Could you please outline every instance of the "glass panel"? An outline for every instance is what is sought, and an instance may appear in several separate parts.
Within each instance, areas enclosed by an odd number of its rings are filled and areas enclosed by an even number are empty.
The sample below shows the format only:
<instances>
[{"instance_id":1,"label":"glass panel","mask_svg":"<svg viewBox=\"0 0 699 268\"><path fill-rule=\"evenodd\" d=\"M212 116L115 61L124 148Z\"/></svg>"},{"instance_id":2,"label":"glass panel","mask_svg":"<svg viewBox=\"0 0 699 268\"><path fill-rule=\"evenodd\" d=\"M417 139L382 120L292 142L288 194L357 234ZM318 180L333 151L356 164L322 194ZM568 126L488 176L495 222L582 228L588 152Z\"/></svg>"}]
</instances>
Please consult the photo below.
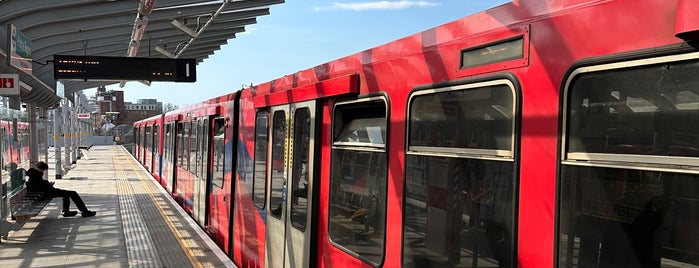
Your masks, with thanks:
<instances>
[{"instance_id":1,"label":"glass panel","mask_svg":"<svg viewBox=\"0 0 699 268\"><path fill-rule=\"evenodd\" d=\"M348 251L375 265L381 263L385 255L385 239L387 187L387 154L384 149L386 144L387 126L386 101L382 99L371 99L353 103L339 104L335 107L333 118L334 138L331 160L329 223L328 230L330 239L344 250ZM367 152L368 147L374 147Z\"/></svg>"},{"instance_id":2,"label":"glass panel","mask_svg":"<svg viewBox=\"0 0 699 268\"><path fill-rule=\"evenodd\" d=\"M563 267L570 267L576 265L580 267L687 267L699 265L699 175L681 174L679 173L562 165L560 202L559 264Z\"/></svg>"},{"instance_id":3,"label":"glass panel","mask_svg":"<svg viewBox=\"0 0 699 268\"><path fill-rule=\"evenodd\" d=\"M386 108L383 100L377 101L370 101L359 103L353 103L350 105L342 105L338 106L334 119L335 125L334 142L357 143L366 143L365 146L383 146L386 142Z\"/></svg>"},{"instance_id":4,"label":"glass panel","mask_svg":"<svg viewBox=\"0 0 699 268\"><path fill-rule=\"evenodd\" d=\"M524 48L524 41L522 36L513 40L510 40L472 49L466 50L461 52L461 69L478 66L515 59L523 58Z\"/></svg>"},{"instance_id":5,"label":"glass panel","mask_svg":"<svg viewBox=\"0 0 699 268\"><path fill-rule=\"evenodd\" d=\"M509 267L513 264L514 212L514 162L509 162L474 159L406 155L406 183L404 241L403 263L405 267Z\"/></svg>"},{"instance_id":6,"label":"glass panel","mask_svg":"<svg viewBox=\"0 0 699 268\"><path fill-rule=\"evenodd\" d=\"M145 127L145 148L148 150L152 150L152 126L149 126Z\"/></svg>"},{"instance_id":7,"label":"glass panel","mask_svg":"<svg viewBox=\"0 0 699 268\"><path fill-rule=\"evenodd\" d=\"M198 142L200 141L199 136L199 131L201 127L195 119L192 119L189 125L190 127L188 158L188 169L192 174L196 176L197 174L196 170L199 163L199 154L198 150L199 146Z\"/></svg>"},{"instance_id":8,"label":"glass panel","mask_svg":"<svg viewBox=\"0 0 699 268\"><path fill-rule=\"evenodd\" d=\"M153 131L153 152L154 156L157 155L159 146L159 125L155 125Z\"/></svg>"},{"instance_id":9,"label":"glass panel","mask_svg":"<svg viewBox=\"0 0 699 268\"><path fill-rule=\"evenodd\" d=\"M254 174L253 197L253 201L258 208L264 208L265 203L264 203L266 192L266 174L267 170L266 167L268 144L268 118L269 114L266 110L262 110L257 113L257 116L255 130Z\"/></svg>"},{"instance_id":10,"label":"glass panel","mask_svg":"<svg viewBox=\"0 0 699 268\"><path fill-rule=\"evenodd\" d=\"M387 178L386 153L334 149L332 155L332 164L330 202L329 215L330 213L329 234L332 241L368 260L376 264L380 263L384 256Z\"/></svg>"},{"instance_id":11,"label":"glass panel","mask_svg":"<svg viewBox=\"0 0 699 268\"><path fill-rule=\"evenodd\" d=\"M291 224L298 230L305 231L307 223L307 218L309 214L308 197L308 175L310 147L311 129L311 120L309 108L303 108L295 111L294 115L293 160L291 188Z\"/></svg>"},{"instance_id":12,"label":"glass panel","mask_svg":"<svg viewBox=\"0 0 699 268\"><path fill-rule=\"evenodd\" d=\"M173 160L171 159L170 146L172 137L171 130L171 125L169 124L168 123L165 127L164 148L163 146L164 152L164 158L169 161Z\"/></svg>"},{"instance_id":13,"label":"glass panel","mask_svg":"<svg viewBox=\"0 0 699 268\"><path fill-rule=\"evenodd\" d=\"M496 85L487 87L448 91L416 96L411 103L410 112L410 121L409 146L427 146L431 147L503 150L512 150L512 140L514 113L513 108L514 98L512 89L506 85Z\"/></svg>"},{"instance_id":14,"label":"glass panel","mask_svg":"<svg viewBox=\"0 0 699 268\"><path fill-rule=\"evenodd\" d=\"M222 187L225 173L224 167L225 159L225 134L226 126L224 118L216 118L214 121L213 145L212 176L212 180L213 184L219 187Z\"/></svg>"},{"instance_id":15,"label":"glass panel","mask_svg":"<svg viewBox=\"0 0 699 268\"><path fill-rule=\"evenodd\" d=\"M570 89L570 101L568 115L568 152L609 153L672 156L699 156L699 124L687 124L699 121L699 80L696 75L699 71L699 60L659 64L587 73L575 78Z\"/></svg>"},{"instance_id":16,"label":"glass panel","mask_svg":"<svg viewBox=\"0 0 699 268\"><path fill-rule=\"evenodd\" d=\"M186 135L185 124L183 123L178 123L177 125L178 137L178 162L178 168L184 168L186 164L187 155L185 152L189 151L188 150L185 146L186 146L186 142L188 139Z\"/></svg>"},{"instance_id":17,"label":"glass panel","mask_svg":"<svg viewBox=\"0 0 699 268\"><path fill-rule=\"evenodd\" d=\"M201 180L206 181L208 176L209 152L210 152L209 147L209 119L207 118L202 120L201 119L202 127L202 132L200 136L201 140L200 145L201 145L200 154L201 158L200 160L201 162L199 171L199 175Z\"/></svg>"},{"instance_id":18,"label":"glass panel","mask_svg":"<svg viewBox=\"0 0 699 268\"><path fill-rule=\"evenodd\" d=\"M270 203L272 210L271 215L277 218L281 218L282 206L286 200L286 188L285 169L287 132L286 115L285 111L276 111L273 116L272 129L272 139L271 184L271 198Z\"/></svg>"}]
</instances>

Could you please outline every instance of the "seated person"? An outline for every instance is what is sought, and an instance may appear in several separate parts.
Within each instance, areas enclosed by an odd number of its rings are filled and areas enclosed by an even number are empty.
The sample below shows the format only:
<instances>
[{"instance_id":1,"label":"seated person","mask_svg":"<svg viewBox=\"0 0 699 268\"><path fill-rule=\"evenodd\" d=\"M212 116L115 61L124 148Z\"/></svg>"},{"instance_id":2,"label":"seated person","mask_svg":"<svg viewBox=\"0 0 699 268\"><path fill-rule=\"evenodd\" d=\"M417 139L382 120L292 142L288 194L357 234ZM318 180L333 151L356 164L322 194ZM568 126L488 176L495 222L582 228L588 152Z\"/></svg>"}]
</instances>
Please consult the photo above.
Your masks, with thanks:
<instances>
[{"instance_id":1,"label":"seated person","mask_svg":"<svg viewBox=\"0 0 699 268\"><path fill-rule=\"evenodd\" d=\"M26 184L27 190L30 192L38 192L42 193L42 199L51 199L57 197L63 197L63 208L62 213L64 217L71 217L77 215L77 211L69 211L71 198L80 211L83 217L90 217L96 215L96 212L88 210L82 199L77 192L73 191L60 189L53 187L53 185L46 180L43 179L43 174L50 167L44 162L40 161L34 167L29 169L26 174L29 178Z\"/></svg>"}]
</instances>

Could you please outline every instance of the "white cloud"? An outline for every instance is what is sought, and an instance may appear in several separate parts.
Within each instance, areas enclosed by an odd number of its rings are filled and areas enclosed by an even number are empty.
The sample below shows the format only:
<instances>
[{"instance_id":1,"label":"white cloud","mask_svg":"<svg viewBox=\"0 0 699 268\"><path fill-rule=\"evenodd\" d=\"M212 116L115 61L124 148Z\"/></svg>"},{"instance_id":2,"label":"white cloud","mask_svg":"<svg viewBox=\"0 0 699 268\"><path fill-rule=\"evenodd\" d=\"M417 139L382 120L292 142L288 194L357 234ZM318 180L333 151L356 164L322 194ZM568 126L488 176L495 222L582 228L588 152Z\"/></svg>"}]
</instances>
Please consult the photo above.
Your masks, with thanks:
<instances>
[{"instance_id":1,"label":"white cloud","mask_svg":"<svg viewBox=\"0 0 699 268\"><path fill-rule=\"evenodd\" d=\"M364 2L338 3L333 3L333 5L328 7L315 7L315 11L319 11L333 9L351 10L355 11L374 10L391 10L406 9L412 7L425 7L441 5L439 3L424 1L408 1L404 0L402 1L386 1Z\"/></svg>"},{"instance_id":2,"label":"white cloud","mask_svg":"<svg viewBox=\"0 0 699 268\"><path fill-rule=\"evenodd\" d=\"M257 28L253 26L247 25L244 32L239 33L235 34L238 36L243 35L250 35L254 34L257 30Z\"/></svg>"}]
</instances>

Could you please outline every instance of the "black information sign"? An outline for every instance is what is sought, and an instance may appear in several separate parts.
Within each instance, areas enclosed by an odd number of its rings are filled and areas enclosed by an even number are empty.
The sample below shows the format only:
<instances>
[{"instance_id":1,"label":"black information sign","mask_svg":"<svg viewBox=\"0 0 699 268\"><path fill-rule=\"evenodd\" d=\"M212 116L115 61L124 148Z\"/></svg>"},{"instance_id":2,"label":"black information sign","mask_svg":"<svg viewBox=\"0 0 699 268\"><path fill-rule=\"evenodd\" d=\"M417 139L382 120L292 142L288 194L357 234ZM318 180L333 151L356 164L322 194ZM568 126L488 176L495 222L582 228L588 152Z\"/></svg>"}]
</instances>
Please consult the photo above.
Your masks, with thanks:
<instances>
[{"instance_id":1,"label":"black information sign","mask_svg":"<svg viewBox=\"0 0 699 268\"><path fill-rule=\"evenodd\" d=\"M141 58L133 57L80 56L67 55L54 55L54 80L136 80L159 81L184 82L196 82L196 59L190 59Z\"/></svg>"}]
</instances>

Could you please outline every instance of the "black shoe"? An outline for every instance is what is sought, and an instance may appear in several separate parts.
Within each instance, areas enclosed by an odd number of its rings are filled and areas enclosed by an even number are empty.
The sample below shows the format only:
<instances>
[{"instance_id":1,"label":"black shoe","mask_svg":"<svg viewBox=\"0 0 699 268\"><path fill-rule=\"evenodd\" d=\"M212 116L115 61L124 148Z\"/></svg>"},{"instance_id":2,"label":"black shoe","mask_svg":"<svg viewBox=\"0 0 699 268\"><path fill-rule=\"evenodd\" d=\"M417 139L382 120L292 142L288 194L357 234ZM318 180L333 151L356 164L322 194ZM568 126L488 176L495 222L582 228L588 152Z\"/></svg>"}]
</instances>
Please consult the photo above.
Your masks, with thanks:
<instances>
[{"instance_id":1,"label":"black shoe","mask_svg":"<svg viewBox=\"0 0 699 268\"><path fill-rule=\"evenodd\" d=\"M71 217L76 216L78 212L76 211L66 211L62 213L63 217Z\"/></svg>"},{"instance_id":2,"label":"black shoe","mask_svg":"<svg viewBox=\"0 0 699 268\"><path fill-rule=\"evenodd\" d=\"M81 213L82 217L91 217L96 215L96 212L92 211L87 210L89 211L83 212Z\"/></svg>"}]
</instances>

